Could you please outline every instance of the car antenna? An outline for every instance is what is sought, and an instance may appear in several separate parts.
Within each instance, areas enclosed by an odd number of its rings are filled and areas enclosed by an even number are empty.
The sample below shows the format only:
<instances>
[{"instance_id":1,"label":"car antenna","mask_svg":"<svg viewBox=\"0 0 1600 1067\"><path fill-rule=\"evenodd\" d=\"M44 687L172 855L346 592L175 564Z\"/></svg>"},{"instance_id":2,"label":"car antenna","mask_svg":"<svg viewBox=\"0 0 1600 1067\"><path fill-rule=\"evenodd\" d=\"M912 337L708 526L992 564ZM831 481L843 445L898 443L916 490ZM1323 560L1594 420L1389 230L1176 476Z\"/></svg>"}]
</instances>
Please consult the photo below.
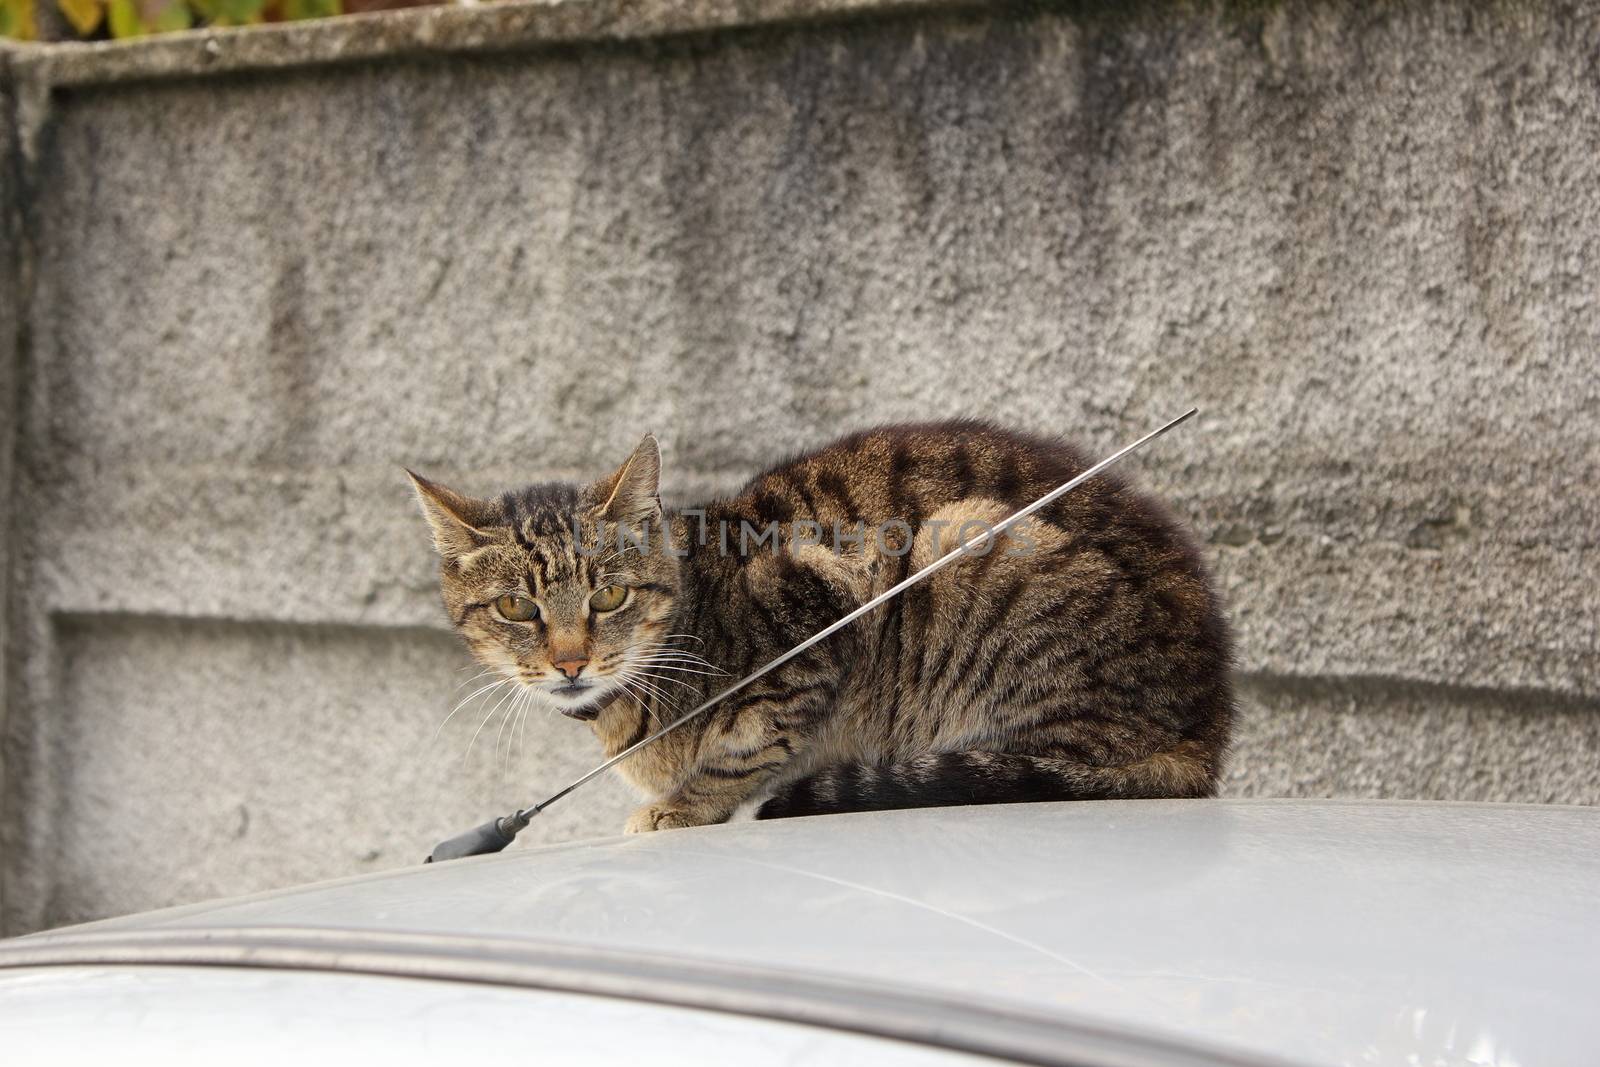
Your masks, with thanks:
<instances>
[{"instance_id":1,"label":"car antenna","mask_svg":"<svg viewBox=\"0 0 1600 1067\"><path fill-rule=\"evenodd\" d=\"M1198 413L1194 407L1109 456L862 605L650 735L625 748L541 802L490 821L438 844L425 862L442 861L503 851L537 814L642 749L664 737L716 705L974 549L994 539L1129 454Z\"/></svg>"}]
</instances>

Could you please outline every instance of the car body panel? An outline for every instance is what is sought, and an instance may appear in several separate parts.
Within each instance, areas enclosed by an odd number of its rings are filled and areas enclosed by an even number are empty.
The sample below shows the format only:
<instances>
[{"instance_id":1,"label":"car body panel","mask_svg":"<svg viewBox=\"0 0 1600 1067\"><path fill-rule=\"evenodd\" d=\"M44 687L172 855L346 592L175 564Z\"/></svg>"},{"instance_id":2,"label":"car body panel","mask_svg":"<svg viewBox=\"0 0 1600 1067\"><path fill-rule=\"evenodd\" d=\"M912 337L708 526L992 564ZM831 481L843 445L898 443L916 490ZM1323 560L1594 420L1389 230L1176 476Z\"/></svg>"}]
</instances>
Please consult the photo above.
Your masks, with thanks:
<instances>
[{"instance_id":1,"label":"car body panel","mask_svg":"<svg viewBox=\"0 0 1600 1067\"><path fill-rule=\"evenodd\" d=\"M89 934L281 927L444 934L574 945L825 975L1006 1005L1311 1063L1589 1065L1600 1040L1594 997L1600 989L1600 811L1581 808L1381 802L1149 801L947 808L732 825L541 848L91 924Z\"/></svg>"},{"instance_id":2,"label":"car body panel","mask_svg":"<svg viewBox=\"0 0 1600 1067\"><path fill-rule=\"evenodd\" d=\"M71 1062L168 1067L176 1062L270 1067L310 1059L320 1063L330 1050L361 1050L389 1067L467 1064L478 1067L583 1064L622 1067L702 1067L710 1061L810 1065L860 1064L875 1067L980 1067L992 1060L882 1038L624 999L440 981L271 969L85 965L0 971L0 1047L12 1064ZM62 1034L72 1034L70 1049L63 1047Z\"/></svg>"}]
</instances>

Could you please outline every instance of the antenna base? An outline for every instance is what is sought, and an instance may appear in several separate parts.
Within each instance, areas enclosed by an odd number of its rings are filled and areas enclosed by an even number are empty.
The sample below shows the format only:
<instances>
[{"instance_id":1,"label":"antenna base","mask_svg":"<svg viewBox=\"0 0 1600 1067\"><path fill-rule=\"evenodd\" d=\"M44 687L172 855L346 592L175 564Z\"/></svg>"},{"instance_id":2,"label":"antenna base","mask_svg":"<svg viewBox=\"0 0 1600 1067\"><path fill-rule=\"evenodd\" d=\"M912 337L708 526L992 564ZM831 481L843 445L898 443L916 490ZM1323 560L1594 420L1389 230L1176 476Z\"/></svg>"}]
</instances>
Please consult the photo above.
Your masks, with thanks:
<instances>
[{"instance_id":1,"label":"antenna base","mask_svg":"<svg viewBox=\"0 0 1600 1067\"><path fill-rule=\"evenodd\" d=\"M513 841L518 833L528 825L529 817L519 812L514 814L494 819L466 832L439 843L424 862L429 863L495 853L503 850Z\"/></svg>"}]
</instances>

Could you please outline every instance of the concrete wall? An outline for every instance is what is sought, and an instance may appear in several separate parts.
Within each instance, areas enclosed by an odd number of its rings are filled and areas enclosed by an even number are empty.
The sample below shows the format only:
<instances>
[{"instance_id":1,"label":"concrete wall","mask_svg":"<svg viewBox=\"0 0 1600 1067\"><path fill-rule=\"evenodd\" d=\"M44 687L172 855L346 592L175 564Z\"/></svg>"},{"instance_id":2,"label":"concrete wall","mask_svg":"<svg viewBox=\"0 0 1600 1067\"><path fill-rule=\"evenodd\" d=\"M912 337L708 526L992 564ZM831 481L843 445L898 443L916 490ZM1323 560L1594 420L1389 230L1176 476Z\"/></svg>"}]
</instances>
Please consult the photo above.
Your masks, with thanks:
<instances>
[{"instance_id":1,"label":"concrete wall","mask_svg":"<svg viewBox=\"0 0 1600 1067\"><path fill-rule=\"evenodd\" d=\"M1122 17L1088 4L1022 8L779 2L648 7L589 0L552 8L518 4L94 49L66 46L17 52L12 78L44 103L24 117L31 266L24 345L0 864L7 931L416 861L435 839L559 783L593 756L592 742L568 720L532 721L513 756L462 714L430 742L465 672L433 598L430 554L399 464L478 490L549 475L592 475L654 429L678 496L729 484L776 455L877 420L971 413L1070 434L1106 450L1193 403L1204 416L1130 465L1207 539L1240 636L1248 711L1228 785L1233 793L1600 802L1596 573L1600 565L1600 307L1593 273L1600 247L1600 12L1584 3L1145 5ZM527 836L547 840L616 831L629 799L610 782L556 810Z\"/></svg>"},{"instance_id":2,"label":"concrete wall","mask_svg":"<svg viewBox=\"0 0 1600 1067\"><path fill-rule=\"evenodd\" d=\"M0 728L6 725L11 686L10 589L12 582L12 525L18 514L12 492L17 435L20 304L23 294L19 179L22 173L19 151L15 95L9 73L10 53L0 47ZM9 793L3 729L0 730L0 827L4 825ZM8 866L7 834L0 828L0 871ZM4 877L0 874L0 934L3 930Z\"/></svg>"}]
</instances>

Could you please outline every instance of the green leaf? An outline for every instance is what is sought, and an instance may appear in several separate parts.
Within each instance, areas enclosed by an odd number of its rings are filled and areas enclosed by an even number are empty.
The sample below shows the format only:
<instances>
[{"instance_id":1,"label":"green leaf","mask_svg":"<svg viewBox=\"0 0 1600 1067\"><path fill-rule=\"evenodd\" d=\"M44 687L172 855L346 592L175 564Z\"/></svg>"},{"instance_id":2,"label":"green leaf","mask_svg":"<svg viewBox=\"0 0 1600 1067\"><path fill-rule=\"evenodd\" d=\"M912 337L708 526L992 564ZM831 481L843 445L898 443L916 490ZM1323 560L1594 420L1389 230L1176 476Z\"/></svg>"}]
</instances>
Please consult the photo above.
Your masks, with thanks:
<instances>
[{"instance_id":1,"label":"green leaf","mask_svg":"<svg viewBox=\"0 0 1600 1067\"><path fill-rule=\"evenodd\" d=\"M195 9L213 25L220 26L238 26L258 23L262 21L266 0L191 0Z\"/></svg>"},{"instance_id":2,"label":"green leaf","mask_svg":"<svg viewBox=\"0 0 1600 1067\"><path fill-rule=\"evenodd\" d=\"M35 19L34 0L0 0L0 36L24 40L34 40L38 34Z\"/></svg>"},{"instance_id":3,"label":"green leaf","mask_svg":"<svg viewBox=\"0 0 1600 1067\"><path fill-rule=\"evenodd\" d=\"M336 16L342 13L342 0L281 0L280 9L282 19L287 21Z\"/></svg>"},{"instance_id":4,"label":"green leaf","mask_svg":"<svg viewBox=\"0 0 1600 1067\"><path fill-rule=\"evenodd\" d=\"M119 38L135 37L151 33L170 32L189 28L193 23L193 15L185 0L108 0L107 7L108 20L113 36Z\"/></svg>"},{"instance_id":5,"label":"green leaf","mask_svg":"<svg viewBox=\"0 0 1600 1067\"><path fill-rule=\"evenodd\" d=\"M108 0L107 14L110 31L113 37L120 39L138 36L145 32L136 7L132 0Z\"/></svg>"},{"instance_id":6,"label":"green leaf","mask_svg":"<svg viewBox=\"0 0 1600 1067\"><path fill-rule=\"evenodd\" d=\"M56 0L57 7L75 31L81 37L87 37L93 34L105 17L105 10L100 0Z\"/></svg>"},{"instance_id":7,"label":"green leaf","mask_svg":"<svg viewBox=\"0 0 1600 1067\"><path fill-rule=\"evenodd\" d=\"M173 32L188 29L193 25L193 15L185 0L170 0L159 5L155 17L151 20L147 15L147 20L153 32Z\"/></svg>"}]
</instances>

